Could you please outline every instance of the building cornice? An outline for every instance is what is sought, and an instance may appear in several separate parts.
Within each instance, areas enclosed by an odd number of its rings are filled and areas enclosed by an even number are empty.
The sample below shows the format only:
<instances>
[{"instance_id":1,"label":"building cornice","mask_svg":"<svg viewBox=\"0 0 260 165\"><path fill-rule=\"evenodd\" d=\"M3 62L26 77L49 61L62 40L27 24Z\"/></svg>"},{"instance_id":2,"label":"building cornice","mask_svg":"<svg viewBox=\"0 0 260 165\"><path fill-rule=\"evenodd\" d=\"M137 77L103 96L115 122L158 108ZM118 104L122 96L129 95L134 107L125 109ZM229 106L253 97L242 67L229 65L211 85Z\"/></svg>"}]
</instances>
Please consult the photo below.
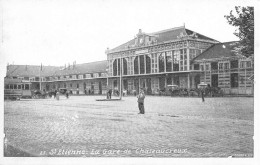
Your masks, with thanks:
<instances>
[{"instance_id":1,"label":"building cornice","mask_svg":"<svg viewBox=\"0 0 260 165\"><path fill-rule=\"evenodd\" d=\"M159 46L164 44L175 43L173 42L189 41L196 41L210 43L215 44L220 42L216 41L209 40L199 39L195 39L189 36L185 36L185 37L179 39L171 40L163 42L158 42L154 44L141 46L131 47L119 50L106 50L106 54L108 55L114 53L122 53L128 51L132 51L138 49L142 49L149 48L155 46Z\"/></svg>"},{"instance_id":2,"label":"building cornice","mask_svg":"<svg viewBox=\"0 0 260 165\"><path fill-rule=\"evenodd\" d=\"M241 59L250 61L252 59L248 59L243 57L234 56L236 57L228 57L214 58L207 59L195 60L192 62L195 63L207 62L220 61L226 60Z\"/></svg>"}]
</instances>

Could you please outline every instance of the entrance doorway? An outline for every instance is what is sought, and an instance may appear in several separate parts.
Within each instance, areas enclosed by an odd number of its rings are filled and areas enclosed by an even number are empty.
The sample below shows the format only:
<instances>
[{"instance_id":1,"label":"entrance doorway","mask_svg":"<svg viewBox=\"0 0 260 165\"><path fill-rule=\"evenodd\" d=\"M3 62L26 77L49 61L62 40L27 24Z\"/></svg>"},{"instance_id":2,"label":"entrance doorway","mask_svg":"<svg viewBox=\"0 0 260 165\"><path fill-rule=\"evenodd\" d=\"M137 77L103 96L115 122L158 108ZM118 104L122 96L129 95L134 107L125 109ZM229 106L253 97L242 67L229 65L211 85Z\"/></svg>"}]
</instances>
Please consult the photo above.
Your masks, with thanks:
<instances>
[{"instance_id":1,"label":"entrance doorway","mask_svg":"<svg viewBox=\"0 0 260 165\"><path fill-rule=\"evenodd\" d=\"M123 80L123 90L128 90L128 82L125 78L125 80Z\"/></svg>"},{"instance_id":2,"label":"entrance doorway","mask_svg":"<svg viewBox=\"0 0 260 165\"><path fill-rule=\"evenodd\" d=\"M138 94L139 92L139 80L138 79L134 79L134 89L135 89Z\"/></svg>"},{"instance_id":3,"label":"entrance doorway","mask_svg":"<svg viewBox=\"0 0 260 165\"><path fill-rule=\"evenodd\" d=\"M49 84L46 84L46 91L49 91L50 89L50 88Z\"/></svg>"},{"instance_id":4,"label":"entrance doorway","mask_svg":"<svg viewBox=\"0 0 260 165\"><path fill-rule=\"evenodd\" d=\"M151 78L147 78L147 94L151 94L152 93L151 84Z\"/></svg>"},{"instance_id":5,"label":"entrance doorway","mask_svg":"<svg viewBox=\"0 0 260 165\"><path fill-rule=\"evenodd\" d=\"M198 88L198 84L200 84L200 75L196 75L194 80L195 82L195 88Z\"/></svg>"},{"instance_id":6,"label":"entrance doorway","mask_svg":"<svg viewBox=\"0 0 260 165\"><path fill-rule=\"evenodd\" d=\"M165 90L165 77L160 77L159 80L159 89L163 91Z\"/></svg>"},{"instance_id":7,"label":"entrance doorway","mask_svg":"<svg viewBox=\"0 0 260 165\"><path fill-rule=\"evenodd\" d=\"M91 82L91 89L90 94L94 94L94 82Z\"/></svg>"},{"instance_id":8,"label":"entrance doorway","mask_svg":"<svg viewBox=\"0 0 260 165\"><path fill-rule=\"evenodd\" d=\"M38 82L36 85L36 89L39 90L40 90L40 84Z\"/></svg>"},{"instance_id":9,"label":"entrance doorway","mask_svg":"<svg viewBox=\"0 0 260 165\"><path fill-rule=\"evenodd\" d=\"M99 85L99 94L102 94L102 84L100 80Z\"/></svg>"},{"instance_id":10,"label":"entrance doorway","mask_svg":"<svg viewBox=\"0 0 260 165\"><path fill-rule=\"evenodd\" d=\"M214 87L218 87L218 74L213 74L211 77L211 86Z\"/></svg>"}]
</instances>

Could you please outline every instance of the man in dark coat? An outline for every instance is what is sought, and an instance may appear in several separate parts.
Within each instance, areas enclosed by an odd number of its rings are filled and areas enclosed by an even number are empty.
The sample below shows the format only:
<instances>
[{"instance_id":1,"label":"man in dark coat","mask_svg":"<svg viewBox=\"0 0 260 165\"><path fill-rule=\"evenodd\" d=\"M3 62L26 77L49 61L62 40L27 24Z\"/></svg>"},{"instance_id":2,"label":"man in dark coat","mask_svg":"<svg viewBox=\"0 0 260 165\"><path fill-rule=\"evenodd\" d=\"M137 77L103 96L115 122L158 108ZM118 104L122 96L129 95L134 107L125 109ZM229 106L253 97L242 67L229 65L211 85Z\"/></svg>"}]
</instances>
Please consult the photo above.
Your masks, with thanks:
<instances>
[{"instance_id":1,"label":"man in dark coat","mask_svg":"<svg viewBox=\"0 0 260 165\"><path fill-rule=\"evenodd\" d=\"M144 114L145 112L144 107L144 103L145 95L143 90L141 89L138 96L137 95L138 101L137 99L138 105L138 106L140 113L138 114Z\"/></svg>"},{"instance_id":2,"label":"man in dark coat","mask_svg":"<svg viewBox=\"0 0 260 165\"><path fill-rule=\"evenodd\" d=\"M112 91L112 89L109 89L109 99L111 99Z\"/></svg>"},{"instance_id":3,"label":"man in dark coat","mask_svg":"<svg viewBox=\"0 0 260 165\"><path fill-rule=\"evenodd\" d=\"M66 95L67 100L69 97L69 91L67 90L65 93Z\"/></svg>"},{"instance_id":4,"label":"man in dark coat","mask_svg":"<svg viewBox=\"0 0 260 165\"><path fill-rule=\"evenodd\" d=\"M201 93L202 101L203 103L205 101L204 96L205 92L204 94L205 90L206 89L201 89Z\"/></svg>"},{"instance_id":5,"label":"man in dark coat","mask_svg":"<svg viewBox=\"0 0 260 165\"><path fill-rule=\"evenodd\" d=\"M107 94L107 99L111 99L112 89L109 89L108 87Z\"/></svg>"}]
</instances>

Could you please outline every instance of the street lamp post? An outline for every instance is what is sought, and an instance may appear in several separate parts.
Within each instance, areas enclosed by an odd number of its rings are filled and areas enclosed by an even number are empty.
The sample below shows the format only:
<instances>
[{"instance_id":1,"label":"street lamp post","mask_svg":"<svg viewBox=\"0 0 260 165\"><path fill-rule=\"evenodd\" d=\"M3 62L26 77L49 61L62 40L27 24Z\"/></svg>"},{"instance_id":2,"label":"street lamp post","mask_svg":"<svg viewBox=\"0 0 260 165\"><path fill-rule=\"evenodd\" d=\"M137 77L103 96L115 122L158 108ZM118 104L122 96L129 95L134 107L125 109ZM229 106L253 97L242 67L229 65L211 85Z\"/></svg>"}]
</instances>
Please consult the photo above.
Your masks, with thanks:
<instances>
[{"instance_id":1,"label":"street lamp post","mask_svg":"<svg viewBox=\"0 0 260 165\"><path fill-rule=\"evenodd\" d=\"M40 92L42 88L41 79L42 65L42 63L41 63L39 75L39 82Z\"/></svg>"},{"instance_id":2,"label":"street lamp post","mask_svg":"<svg viewBox=\"0 0 260 165\"><path fill-rule=\"evenodd\" d=\"M121 54L120 61L120 90L119 97L121 101L122 98L122 56Z\"/></svg>"},{"instance_id":3,"label":"street lamp post","mask_svg":"<svg viewBox=\"0 0 260 165\"><path fill-rule=\"evenodd\" d=\"M109 99L109 94L108 96L109 90L110 90L108 84L109 86L108 81L108 74L109 76L108 71L109 69L107 67L106 71L107 81L107 97L105 98Z\"/></svg>"},{"instance_id":4,"label":"street lamp post","mask_svg":"<svg viewBox=\"0 0 260 165\"><path fill-rule=\"evenodd\" d=\"M109 73L108 75L108 69L106 69L107 82L107 89L109 84L108 81L108 77Z\"/></svg>"}]
</instances>

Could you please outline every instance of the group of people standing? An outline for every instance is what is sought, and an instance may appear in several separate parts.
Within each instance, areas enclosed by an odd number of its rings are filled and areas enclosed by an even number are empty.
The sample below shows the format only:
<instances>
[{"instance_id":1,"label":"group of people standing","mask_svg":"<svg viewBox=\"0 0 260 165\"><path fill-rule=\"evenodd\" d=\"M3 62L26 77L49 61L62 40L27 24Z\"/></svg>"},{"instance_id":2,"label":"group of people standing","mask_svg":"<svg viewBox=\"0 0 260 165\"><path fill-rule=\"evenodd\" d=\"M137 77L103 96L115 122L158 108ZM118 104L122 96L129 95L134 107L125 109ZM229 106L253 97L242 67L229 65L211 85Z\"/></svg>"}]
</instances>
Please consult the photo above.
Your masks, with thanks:
<instances>
[{"instance_id":1,"label":"group of people standing","mask_svg":"<svg viewBox=\"0 0 260 165\"><path fill-rule=\"evenodd\" d=\"M59 91L55 90L53 93L54 99L59 100L59 98L61 94ZM68 89L65 93L66 98L68 99L69 97L69 93Z\"/></svg>"},{"instance_id":2,"label":"group of people standing","mask_svg":"<svg viewBox=\"0 0 260 165\"><path fill-rule=\"evenodd\" d=\"M144 114L145 112L144 104L145 94L143 89L141 87L139 94L137 96L137 100L138 98L137 103L138 101L139 114ZM107 89L107 99L111 99L112 91L112 89Z\"/></svg>"},{"instance_id":3,"label":"group of people standing","mask_svg":"<svg viewBox=\"0 0 260 165\"><path fill-rule=\"evenodd\" d=\"M112 89L108 89L107 94L107 99L111 99L112 91Z\"/></svg>"}]
</instances>

